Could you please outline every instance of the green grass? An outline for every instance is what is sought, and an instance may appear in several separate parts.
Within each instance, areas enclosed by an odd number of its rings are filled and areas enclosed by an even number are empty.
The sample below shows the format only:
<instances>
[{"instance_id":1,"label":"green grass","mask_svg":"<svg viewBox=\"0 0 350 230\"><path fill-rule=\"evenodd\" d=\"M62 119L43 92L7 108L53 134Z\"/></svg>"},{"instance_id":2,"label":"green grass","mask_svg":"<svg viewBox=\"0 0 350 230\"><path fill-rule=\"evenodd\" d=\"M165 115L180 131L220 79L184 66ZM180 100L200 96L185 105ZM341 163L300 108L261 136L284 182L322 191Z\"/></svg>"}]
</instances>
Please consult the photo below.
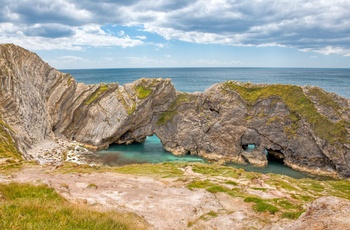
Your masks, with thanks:
<instances>
[{"instance_id":1,"label":"green grass","mask_svg":"<svg viewBox=\"0 0 350 230\"><path fill-rule=\"evenodd\" d=\"M317 101L322 105L332 110L339 115L341 114L337 111L341 111L342 109L340 105L338 104L321 89L316 87L313 87L308 90L311 95L314 96Z\"/></svg>"},{"instance_id":2,"label":"green grass","mask_svg":"<svg viewBox=\"0 0 350 230\"><path fill-rule=\"evenodd\" d=\"M299 216L305 211L297 211L295 212L283 212L281 216L283 218L294 219L292 220L299 218Z\"/></svg>"},{"instance_id":3,"label":"green grass","mask_svg":"<svg viewBox=\"0 0 350 230\"><path fill-rule=\"evenodd\" d=\"M12 129L2 120L0 118L0 158L10 158L21 159L21 155L19 151L17 149L16 144L12 137L11 138L11 133L13 133Z\"/></svg>"},{"instance_id":4,"label":"green grass","mask_svg":"<svg viewBox=\"0 0 350 230\"><path fill-rule=\"evenodd\" d=\"M83 206L72 204L67 201L59 195L51 188L44 185L36 186L28 184L22 184L12 183L10 184L0 184L0 191L1 197L0 204L0 229L77 229L146 229L146 226L141 218L133 214L124 214L116 212L98 212Z\"/></svg>"},{"instance_id":5,"label":"green grass","mask_svg":"<svg viewBox=\"0 0 350 230\"><path fill-rule=\"evenodd\" d=\"M258 212L268 212L272 214L274 214L280 210L275 206L268 203L264 200L260 198L254 197L247 197L243 200L246 202L251 202L256 204L253 205L253 209Z\"/></svg>"},{"instance_id":6,"label":"green grass","mask_svg":"<svg viewBox=\"0 0 350 230\"><path fill-rule=\"evenodd\" d=\"M329 183L326 183L330 186L328 194L332 195L348 199L350 200L350 180L333 180L329 181L326 181Z\"/></svg>"},{"instance_id":7,"label":"green grass","mask_svg":"<svg viewBox=\"0 0 350 230\"><path fill-rule=\"evenodd\" d=\"M288 107L292 114L294 113L299 115L305 119L312 127L316 135L332 144L340 143L342 144L346 143L349 144L350 140L349 135L345 127L349 125L347 122L343 121L333 123L318 112L316 108L310 99L306 97L301 87L292 85L255 85L248 83L239 83L231 81L225 83L223 88L237 92L251 107L257 100L271 97L272 96L277 96L281 98ZM336 103L329 97L324 94L321 100L336 109Z\"/></svg>"},{"instance_id":8,"label":"green grass","mask_svg":"<svg viewBox=\"0 0 350 230\"><path fill-rule=\"evenodd\" d=\"M227 184L236 186L239 184L237 182L231 181L226 181L225 184Z\"/></svg>"},{"instance_id":9,"label":"green grass","mask_svg":"<svg viewBox=\"0 0 350 230\"><path fill-rule=\"evenodd\" d=\"M154 164L134 164L117 167L99 166L80 165L72 163L66 163L58 169L57 172L62 173L81 173L104 172L113 172L125 174L138 175L142 175L147 176L168 178L169 177L179 177L183 176L183 171L180 170L181 164L166 163Z\"/></svg>"},{"instance_id":10,"label":"green grass","mask_svg":"<svg viewBox=\"0 0 350 230\"><path fill-rule=\"evenodd\" d=\"M3 174L10 174L14 172L18 171L23 168L24 161L19 160L10 158L11 159L7 159L4 163L0 164L0 173Z\"/></svg>"},{"instance_id":11,"label":"green grass","mask_svg":"<svg viewBox=\"0 0 350 230\"><path fill-rule=\"evenodd\" d=\"M157 125L164 125L169 121L173 119L177 114L177 110L173 110L171 111L166 111L161 114L160 117L157 122Z\"/></svg>"},{"instance_id":12,"label":"green grass","mask_svg":"<svg viewBox=\"0 0 350 230\"><path fill-rule=\"evenodd\" d=\"M138 85L137 87L136 85L135 91L136 89L138 99L145 99L154 91L150 88L148 88L143 85Z\"/></svg>"},{"instance_id":13,"label":"green grass","mask_svg":"<svg viewBox=\"0 0 350 230\"><path fill-rule=\"evenodd\" d=\"M196 97L197 96L186 93L181 93L177 95L176 99L172 102L167 111L163 112L160 116L159 120L157 121L157 125L164 125L171 120L176 116L178 112L177 110L178 106L179 106L184 103L193 102L196 100Z\"/></svg>"},{"instance_id":14,"label":"green grass","mask_svg":"<svg viewBox=\"0 0 350 230\"><path fill-rule=\"evenodd\" d=\"M206 175L215 176L220 176L232 178L239 178L239 174L243 171L242 170L231 167L220 166L212 164L195 164L191 167L194 172L199 173Z\"/></svg>"},{"instance_id":15,"label":"green grass","mask_svg":"<svg viewBox=\"0 0 350 230\"><path fill-rule=\"evenodd\" d=\"M183 176L183 171L181 171L177 165L178 164L168 163L163 163L159 164L147 164L137 165L139 164L132 165L128 165L120 167L116 167L112 170L115 172L126 174L140 175L144 175L156 177L161 177L165 178L174 177L179 177Z\"/></svg>"},{"instance_id":16,"label":"green grass","mask_svg":"<svg viewBox=\"0 0 350 230\"><path fill-rule=\"evenodd\" d=\"M101 83L97 90L93 93L86 99L84 103L85 105L89 105L93 103L95 101L100 98L100 97L104 92L108 90L108 88L109 88L107 84Z\"/></svg>"}]
</instances>

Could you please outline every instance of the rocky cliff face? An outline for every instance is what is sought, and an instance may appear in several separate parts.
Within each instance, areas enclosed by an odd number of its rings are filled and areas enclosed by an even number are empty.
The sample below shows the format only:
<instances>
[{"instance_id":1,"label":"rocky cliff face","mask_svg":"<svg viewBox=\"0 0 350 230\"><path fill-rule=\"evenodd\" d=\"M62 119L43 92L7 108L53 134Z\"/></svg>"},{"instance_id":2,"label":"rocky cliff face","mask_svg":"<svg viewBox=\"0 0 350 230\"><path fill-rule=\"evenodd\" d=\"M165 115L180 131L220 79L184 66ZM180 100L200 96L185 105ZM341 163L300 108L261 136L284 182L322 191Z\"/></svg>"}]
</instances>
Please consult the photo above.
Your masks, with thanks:
<instances>
[{"instance_id":1,"label":"rocky cliff face","mask_svg":"<svg viewBox=\"0 0 350 230\"><path fill-rule=\"evenodd\" d=\"M116 83L112 84L87 85L76 82L72 76L57 71L41 60L38 56L15 45L0 45L0 119L10 128L6 129L17 149L28 159L33 157L28 151L44 141L53 141L57 139L80 142L95 148L105 148L112 143L123 143L142 142L147 136L155 134L160 138L165 148L175 154L194 154L218 161L248 162L262 167L268 163L266 154L278 158L291 167L305 171L336 173L341 176L350 177L350 100L328 93L317 87L302 87L287 85L257 85L234 82L228 82L215 85L203 93L190 94L177 92L169 79L144 79L122 86ZM246 146L254 146L250 150Z\"/></svg>"},{"instance_id":2,"label":"rocky cliff face","mask_svg":"<svg viewBox=\"0 0 350 230\"><path fill-rule=\"evenodd\" d=\"M289 85L257 85L234 82L226 82L212 87L202 94L179 94L177 98L178 102L164 114L165 120L161 120L161 124L156 133L162 140L166 149L177 154L191 153L210 158L242 162L246 161L253 164L263 166L267 164L266 153L280 159L289 166L300 170L313 172L318 171L336 171L343 175L349 176L350 153L349 148L349 100L328 93L319 88L313 87L301 87ZM247 151L246 146L250 144L256 147Z\"/></svg>"}]
</instances>

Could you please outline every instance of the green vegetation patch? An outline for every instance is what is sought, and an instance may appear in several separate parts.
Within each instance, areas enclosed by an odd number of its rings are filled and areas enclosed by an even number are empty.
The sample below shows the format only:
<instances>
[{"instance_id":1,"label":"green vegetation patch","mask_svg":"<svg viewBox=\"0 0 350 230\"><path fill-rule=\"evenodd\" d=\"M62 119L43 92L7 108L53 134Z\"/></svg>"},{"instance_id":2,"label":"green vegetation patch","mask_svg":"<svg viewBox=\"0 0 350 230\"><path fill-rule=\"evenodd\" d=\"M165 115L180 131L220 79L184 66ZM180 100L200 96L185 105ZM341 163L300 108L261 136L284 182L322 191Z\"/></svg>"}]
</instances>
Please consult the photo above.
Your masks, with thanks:
<instances>
[{"instance_id":1,"label":"green vegetation patch","mask_svg":"<svg viewBox=\"0 0 350 230\"><path fill-rule=\"evenodd\" d=\"M192 170L197 173L200 173L205 175L216 176L222 176L232 178L239 178L239 176L242 170L231 167L217 166L219 165L209 164L196 164L192 166Z\"/></svg>"},{"instance_id":2,"label":"green vegetation patch","mask_svg":"<svg viewBox=\"0 0 350 230\"><path fill-rule=\"evenodd\" d=\"M2 120L0 118L0 158L11 158L20 159L21 154L20 153L17 149L16 145L13 139L10 134L11 133L13 132L9 126Z\"/></svg>"},{"instance_id":3,"label":"green vegetation patch","mask_svg":"<svg viewBox=\"0 0 350 230\"><path fill-rule=\"evenodd\" d=\"M283 212L281 216L282 218L295 219L299 218L299 216L305 211L298 211L294 212Z\"/></svg>"},{"instance_id":4,"label":"green vegetation patch","mask_svg":"<svg viewBox=\"0 0 350 230\"><path fill-rule=\"evenodd\" d=\"M130 115L134 113L136 109L136 102L133 100L132 99L133 102L131 106L130 107L123 96L122 92L118 89L117 90L117 98L122 104L126 110L128 114L129 115ZM130 97L128 94L127 95Z\"/></svg>"},{"instance_id":5,"label":"green vegetation patch","mask_svg":"<svg viewBox=\"0 0 350 230\"><path fill-rule=\"evenodd\" d=\"M145 175L155 177L161 177L165 178L170 177L179 177L183 176L183 172L178 168L182 166L181 164L168 163L152 164L134 164L117 167L101 166L97 166L81 165L67 162L59 168L57 172L62 173L81 173L104 172L113 172L125 174L138 175Z\"/></svg>"},{"instance_id":6,"label":"green vegetation patch","mask_svg":"<svg viewBox=\"0 0 350 230\"><path fill-rule=\"evenodd\" d=\"M187 103L195 101L196 97L197 96L186 93L179 93L176 98L171 104L168 109L168 111L163 112L160 116L159 120L157 121L157 125L164 125L171 120L176 116L178 112L177 110L178 106L179 106L184 103Z\"/></svg>"},{"instance_id":7,"label":"green vegetation patch","mask_svg":"<svg viewBox=\"0 0 350 230\"><path fill-rule=\"evenodd\" d=\"M93 103L95 101L100 98L100 97L104 92L108 90L108 88L109 88L107 84L103 83L101 83L97 90L88 97L84 103L85 105L89 105Z\"/></svg>"},{"instance_id":8,"label":"green vegetation patch","mask_svg":"<svg viewBox=\"0 0 350 230\"><path fill-rule=\"evenodd\" d=\"M272 96L278 96L284 101L291 111L291 113L295 113L305 118L307 122L311 124L316 134L323 139L329 141L332 145L338 142L343 143L350 143L350 140L345 125L344 121L333 123L319 113L312 102L304 93L301 87L292 85L283 85L279 84L273 85L256 85L248 83L240 83L229 81L224 84L224 88L237 92L249 105L253 105L257 100L271 97ZM320 101L331 103L331 98L324 98Z\"/></svg>"},{"instance_id":9,"label":"green vegetation patch","mask_svg":"<svg viewBox=\"0 0 350 230\"><path fill-rule=\"evenodd\" d=\"M0 229L70 229L146 229L146 224L139 225L144 222L141 218L133 214L128 214L113 212L98 212L81 205L71 204L55 192L53 189L43 185L37 186L25 184L10 183L12 184L0 184L0 191L1 197L0 204Z\"/></svg>"},{"instance_id":10,"label":"green vegetation patch","mask_svg":"<svg viewBox=\"0 0 350 230\"><path fill-rule=\"evenodd\" d=\"M350 180L330 180L332 181L328 181L328 185L330 185L329 194L332 195L348 199L350 200Z\"/></svg>"},{"instance_id":11,"label":"green vegetation patch","mask_svg":"<svg viewBox=\"0 0 350 230\"><path fill-rule=\"evenodd\" d=\"M310 95L315 97L320 104L329 108L330 109L334 110L339 115L340 113L338 112L342 110L342 109L339 105L338 103L337 103L321 89L316 87L311 87L313 88L309 88L308 93L309 91Z\"/></svg>"},{"instance_id":12,"label":"green vegetation patch","mask_svg":"<svg viewBox=\"0 0 350 230\"><path fill-rule=\"evenodd\" d=\"M243 200L246 202L251 202L256 203L253 205L253 209L258 212L268 212L272 214L274 214L280 210L275 206L270 204L264 200L260 198L254 197L247 197Z\"/></svg>"},{"instance_id":13,"label":"green vegetation patch","mask_svg":"<svg viewBox=\"0 0 350 230\"><path fill-rule=\"evenodd\" d=\"M214 194L220 192L225 193L233 197L244 197L244 195L238 188L234 188L230 189L228 187L220 185L221 184L214 183L209 180L195 180L190 183L186 186L191 190L193 190L197 188L200 189L204 189L209 192Z\"/></svg>"},{"instance_id":14,"label":"green vegetation patch","mask_svg":"<svg viewBox=\"0 0 350 230\"><path fill-rule=\"evenodd\" d=\"M135 88L137 95L138 99L145 99L154 91L150 88L146 87L143 85L139 85Z\"/></svg>"},{"instance_id":15,"label":"green vegetation patch","mask_svg":"<svg viewBox=\"0 0 350 230\"><path fill-rule=\"evenodd\" d=\"M120 167L117 167L113 168L114 173L115 172L127 174L140 175L144 175L160 177L166 178L171 177L180 177L183 175L183 171L180 170L178 165L177 164L169 163L162 163L160 164L145 164L139 165L141 164L128 165Z\"/></svg>"}]
</instances>

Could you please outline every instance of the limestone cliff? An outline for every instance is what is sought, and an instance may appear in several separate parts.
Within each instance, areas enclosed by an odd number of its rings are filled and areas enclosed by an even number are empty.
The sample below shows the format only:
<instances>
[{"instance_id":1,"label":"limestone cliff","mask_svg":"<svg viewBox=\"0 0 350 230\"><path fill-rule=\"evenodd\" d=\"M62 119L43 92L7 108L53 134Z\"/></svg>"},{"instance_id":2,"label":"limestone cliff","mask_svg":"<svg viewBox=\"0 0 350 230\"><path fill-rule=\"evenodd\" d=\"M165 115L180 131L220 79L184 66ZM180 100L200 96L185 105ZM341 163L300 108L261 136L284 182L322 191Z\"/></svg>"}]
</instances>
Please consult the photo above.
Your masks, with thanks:
<instances>
[{"instance_id":1,"label":"limestone cliff","mask_svg":"<svg viewBox=\"0 0 350 230\"><path fill-rule=\"evenodd\" d=\"M80 142L95 148L105 148L112 143L123 143L142 142L147 136L155 134L160 138L165 148L175 154L192 154L223 162L232 161L249 163L262 166L267 164L266 152L282 160L289 166L300 170L336 173L341 176L350 177L350 100L335 95L316 87L301 87L289 85L257 85L245 83L229 82L214 85L205 92L190 94L177 92L169 79L144 79L122 86L116 83L112 84L87 85L76 82L72 76L59 72L40 59L37 55L17 46L8 44L0 46L0 120L6 129L7 136L26 159L34 158L29 150L45 141L64 140ZM254 149L248 150L247 145L254 145Z\"/></svg>"}]
</instances>

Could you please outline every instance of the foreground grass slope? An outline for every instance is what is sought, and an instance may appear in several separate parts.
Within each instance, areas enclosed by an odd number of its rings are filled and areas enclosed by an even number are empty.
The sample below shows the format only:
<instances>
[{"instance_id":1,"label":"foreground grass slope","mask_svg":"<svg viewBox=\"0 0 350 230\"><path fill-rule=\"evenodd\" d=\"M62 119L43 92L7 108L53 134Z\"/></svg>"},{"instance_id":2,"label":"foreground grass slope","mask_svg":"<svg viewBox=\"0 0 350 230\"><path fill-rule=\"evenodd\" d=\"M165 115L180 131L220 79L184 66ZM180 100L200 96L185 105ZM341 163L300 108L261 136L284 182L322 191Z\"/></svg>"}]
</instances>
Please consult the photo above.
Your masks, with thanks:
<instances>
[{"instance_id":1,"label":"foreground grass slope","mask_svg":"<svg viewBox=\"0 0 350 230\"><path fill-rule=\"evenodd\" d=\"M69 203L52 189L44 185L37 186L29 184L23 184L11 183L9 184L0 184L0 229L88 229L145 229L147 228L142 219L133 214L129 214L113 212L100 212L88 209L84 206Z\"/></svg>"}]
</instances>

